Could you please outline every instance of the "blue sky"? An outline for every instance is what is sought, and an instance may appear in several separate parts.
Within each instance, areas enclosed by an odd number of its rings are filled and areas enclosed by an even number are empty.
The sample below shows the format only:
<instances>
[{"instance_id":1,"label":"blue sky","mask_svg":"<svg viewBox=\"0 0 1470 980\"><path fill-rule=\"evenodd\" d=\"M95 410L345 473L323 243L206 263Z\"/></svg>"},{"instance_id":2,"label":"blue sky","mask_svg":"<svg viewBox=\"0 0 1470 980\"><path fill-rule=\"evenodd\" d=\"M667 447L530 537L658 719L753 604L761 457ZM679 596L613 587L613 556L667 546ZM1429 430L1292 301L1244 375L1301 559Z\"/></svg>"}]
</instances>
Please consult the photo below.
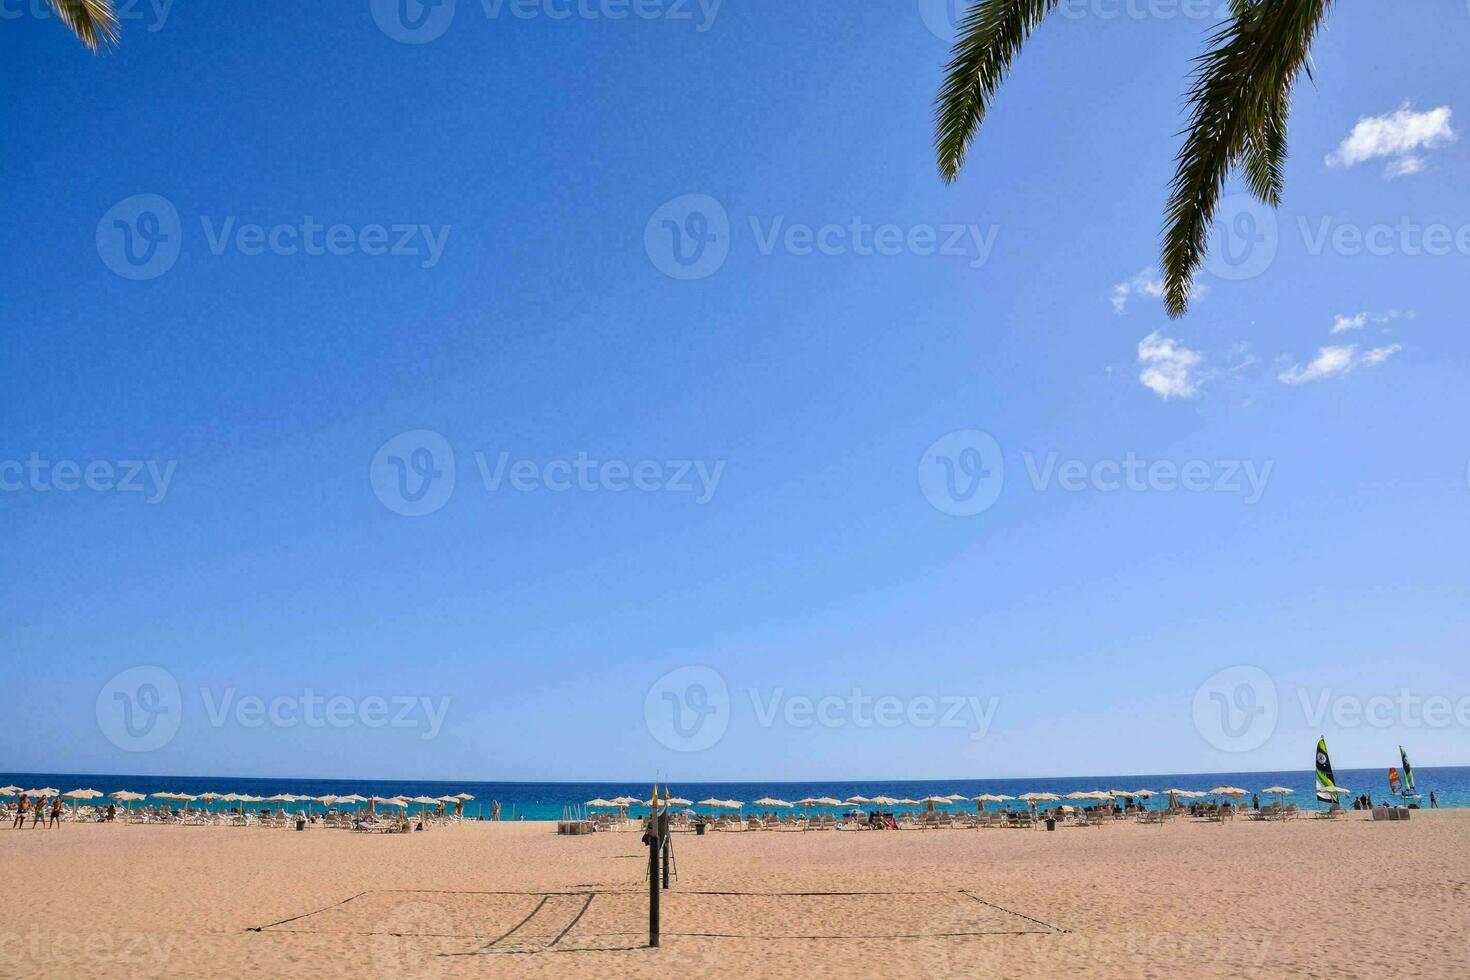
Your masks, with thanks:
<instances>
[{"instance_id":1,"label":"blue sky","mask_svg":"<svg viewBox=\"0 0 1470 980\"><path fill-rule=\"evenodd\" d=\"M1227 231L1189 316L1170 322L1150 290L1186 75L1212 21L1187 4L1079 2L1045 23L1017 64L957 186L934 174L929 108L946 54L942 5L893 0L845 6L647 1L630 17L613 1L432 8L416 34L389 3L295 6L287 17L239 7L129 6L120 50L96 60L28 1L6 0L0 34L4 65L0 402L0 627L7 770L488 779L940 777L1304 768L1322 731L1340 767L1386 765L1404 741L1422 766L1470 762L1467 304L1470 11L1338 5L1294 103L1285 208L1273 216L1228 198ZM123 709L166 716L153 746ZM899 707L881 724L862 698Z\"/></svg>"}]
</instances>

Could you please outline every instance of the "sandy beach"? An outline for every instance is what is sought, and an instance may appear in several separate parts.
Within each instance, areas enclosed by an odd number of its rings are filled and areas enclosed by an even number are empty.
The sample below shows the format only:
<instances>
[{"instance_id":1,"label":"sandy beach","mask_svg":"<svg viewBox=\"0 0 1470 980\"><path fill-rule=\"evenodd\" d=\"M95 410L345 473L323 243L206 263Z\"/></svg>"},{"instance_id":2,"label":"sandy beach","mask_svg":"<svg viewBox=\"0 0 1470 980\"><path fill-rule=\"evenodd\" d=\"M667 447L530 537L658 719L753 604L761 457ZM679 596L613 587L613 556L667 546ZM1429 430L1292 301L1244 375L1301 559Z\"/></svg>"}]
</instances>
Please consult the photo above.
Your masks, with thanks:
<instances>
[{"instance_id":1,"label":"sandy beach","mask_svg":"<svg viewBox=\"0 0 1470 980\"><path fill-rule=\"evenodd\" d=\"M10 831L0 836L0 859L13 892L0 915L0 975L13 978L118 969L138 976L618 976L743 974L1093 976L1470 976L1470 811L1419 812L1409 823L1376 823L1354 812L1335 822L1132 824L1055 831L741 832L676 836L677 878L664 900L662 949L646 949L645 855L636 832L560 838L546 823L463 824L414 835L375 836L315 828L307 832L174 826L69 825L58 831Z\"/></svg>"}]
</instances>

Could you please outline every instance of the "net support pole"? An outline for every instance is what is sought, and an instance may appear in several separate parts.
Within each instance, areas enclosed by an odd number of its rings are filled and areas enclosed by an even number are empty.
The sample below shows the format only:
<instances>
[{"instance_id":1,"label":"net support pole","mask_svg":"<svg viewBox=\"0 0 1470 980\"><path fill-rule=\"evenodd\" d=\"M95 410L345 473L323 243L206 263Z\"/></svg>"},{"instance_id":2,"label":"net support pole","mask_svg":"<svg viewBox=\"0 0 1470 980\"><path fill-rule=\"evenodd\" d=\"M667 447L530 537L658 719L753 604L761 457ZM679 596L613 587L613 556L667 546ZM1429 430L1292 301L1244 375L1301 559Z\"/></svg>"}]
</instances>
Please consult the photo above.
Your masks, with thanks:
<instances>
[{"instance_id":1,"label":"net support pole","mask_svg":"<svg viewBox=\"0 0 1470 980\"><path fill-rule=\"evenodd\" d=\"M660 833L661 822L656 810L650 821L647 837L649 848L648 880L650 889L649 900L649 946L655 948L660 947L660 893L659 854L661 849L662 837Z\"/></svg>"}]
</instances>

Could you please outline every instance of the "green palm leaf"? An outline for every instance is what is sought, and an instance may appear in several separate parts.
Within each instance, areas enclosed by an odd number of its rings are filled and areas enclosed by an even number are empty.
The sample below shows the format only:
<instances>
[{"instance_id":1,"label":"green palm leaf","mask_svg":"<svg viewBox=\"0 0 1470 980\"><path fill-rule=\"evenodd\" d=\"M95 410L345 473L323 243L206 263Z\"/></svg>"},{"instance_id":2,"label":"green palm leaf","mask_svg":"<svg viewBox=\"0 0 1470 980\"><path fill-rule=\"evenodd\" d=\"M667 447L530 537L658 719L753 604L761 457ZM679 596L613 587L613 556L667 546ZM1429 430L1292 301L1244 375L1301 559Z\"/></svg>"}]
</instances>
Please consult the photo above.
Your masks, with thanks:
<instances>
[{"instance_id":1,"label":"green palm leaf","mask_svg":"<svg viewBox=\"0 0 1470 980\"><path fill-rule=\"evenodd\" d=\"M1162 260L1166 309L1172 317L1182 315L1187 309L1195 275L1207 249L1207 236L1223 186L1233 166L1239 161L1252 191L1270 204L1279 202L1287 110L1294 81L1306 64L1313 40L1333 0L1256 0L1252 3L1238 3L1230 19L1211 37L1210 50L1199 58L1190 95L1191 121L1178 157L1168 205Z\"/></svg>"},{"instance_id":2,"label":"green palm leaf","mask_svg":"<svg viewBox=\"0 0 1470 980\"><path fill-rule=\"evenodd\" d=\"M940 95L936 101L935 142L940 173L945 181L952 182L957 176L988 109L1014 58L1040 21L1057 6L1058 0L977 0L962 19Z\"/></svg>"},{"instance_id":3,"label":"green palm leaf","mask_svg":"<svg viewBox=\"0 0 1470 980\"><path fill-rule=\"evenodd\" d=\"M112 0L48 0L61 21L95 54L103 47L115 46L119 37L118 22Z\"/></svg>"}]
</instances>

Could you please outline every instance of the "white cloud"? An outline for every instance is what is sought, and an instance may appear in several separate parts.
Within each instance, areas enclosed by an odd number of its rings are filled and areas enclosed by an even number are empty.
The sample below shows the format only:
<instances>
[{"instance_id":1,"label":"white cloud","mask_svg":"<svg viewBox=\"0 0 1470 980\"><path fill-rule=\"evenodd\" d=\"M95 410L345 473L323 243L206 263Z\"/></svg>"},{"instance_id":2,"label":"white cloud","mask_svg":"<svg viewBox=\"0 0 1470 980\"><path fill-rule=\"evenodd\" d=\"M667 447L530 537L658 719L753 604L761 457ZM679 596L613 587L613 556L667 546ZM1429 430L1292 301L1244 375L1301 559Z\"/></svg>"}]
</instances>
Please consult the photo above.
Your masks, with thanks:
<instances>
[{"instance_id":1,"label":"white cloud","mask_svg":"<svg viewBox=\"0 0 1470 980\"><path fill-rule=\"evenodd\" d=\"M1413 311L1403 312L1396 310L1391 310L1385 313L1377 313L1366 311L1351 315L1337 314L1330 332L1334 335L1357 329L1361 329L1370 324L1383 324L1402 318L1413 318Z\"/></svg>"},{"instance_id":2,"label":"white cloud","mask_svg":"<svg viewBox=\"0 0 1470 980\"><path fill-rule=\"evenodd\" d=\"M1327 166L1348 167L1374 159L1389 158L1383 175L1390 178L1406 176L1420 172L1425 163L1417 151L1431 149L1457 138L1450 125L1452 110L1448 105L1422 112L1414 112L1406 101L1394 112L1386 115L1360 118L1351 132L1326 159Z\"/></svg>"},{"instance_id":3,"label":"white cloud","mask_svg":"<svg viewBox=\"0 0 1470 980\"><path fill-rule=\"evenodd\" d=\"M1400 344L1393 344L1383 347L1371 349L1362 356L1360 363L1370 367L1379 365L1403 349Z\"/></svg>"},{"instance_id":4,"label":"white cloud","mask_svg":"<svg viewBox=\"0 0 1470 980\"><path fill-rule=\"evenodd\" d=\"M1390 161L1385 167L1384 176L1390 179L1417 174L1423 170L1424 166L1422 158L1410 155Z\"/></svg>"},{"instance_id":5,"label":"white cloud","mask_svg":"<svg viewBox=\"0 0 1470 980\"><path fill-rule=\"evenodd\" d=\"M1315 358L1305 366L1296 365L1277 375L1281 382L1290 385L1297 385L1345 375L1357 367L1374 367L1383 363L1402 349L1400 345L1395 344L1384 347L1374 348L1360 355L1356 345L1322 347Z\"/></svg>"},{"instance_id":6,"label":"white cloud","mask_svg":"<svg viewBox=\"0 0 1470 980\"><path fill-rule=\"evenodd\" d=\"M1156 331L1138 342L1138 363L1144 367L1138 379L1163 399L1192 397L1198 392L1199 380L1195 372L1202 360L1200 353L1183 347L1174 339L1163 337Z\"/></svg>"},{"instance_id":7,"label":"white cloud","mask_svg":"<svg viewBox=\"0 0 1470 980\"><path fill-rule=\"evenodd\" d=\"M1159 298L1163 297L1163 283L1155 268L1147 268L1128 280L1115 284L1110 299L1116 314L1124 314L1130 298L1137 295Z\"/></svg>"}]
</instances>

